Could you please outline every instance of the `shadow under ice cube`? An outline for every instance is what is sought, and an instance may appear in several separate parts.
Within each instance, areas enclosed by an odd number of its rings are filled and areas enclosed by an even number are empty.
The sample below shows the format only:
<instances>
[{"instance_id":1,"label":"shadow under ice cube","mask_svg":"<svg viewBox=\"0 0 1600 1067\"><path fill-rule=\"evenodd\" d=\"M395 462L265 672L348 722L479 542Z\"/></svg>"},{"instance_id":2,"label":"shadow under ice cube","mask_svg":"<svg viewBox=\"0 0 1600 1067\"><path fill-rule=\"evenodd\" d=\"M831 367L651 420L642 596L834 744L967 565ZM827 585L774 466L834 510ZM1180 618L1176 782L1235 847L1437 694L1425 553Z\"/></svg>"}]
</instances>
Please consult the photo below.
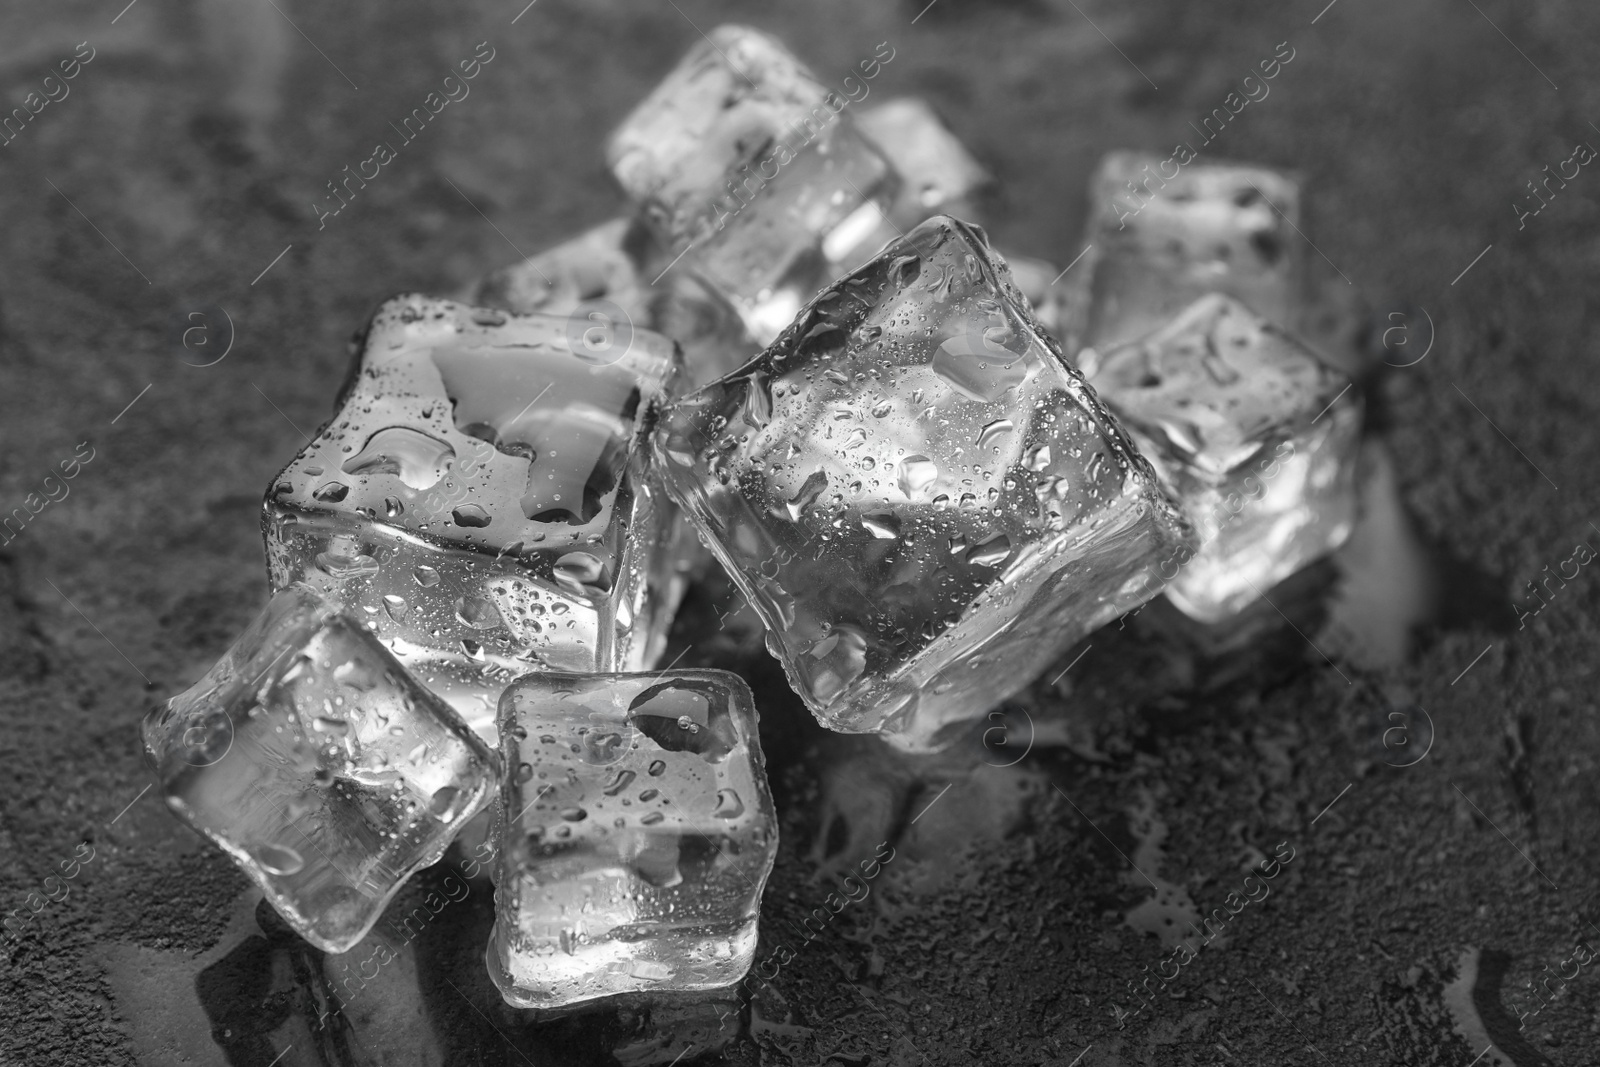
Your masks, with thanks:
<instances>
[{"instance_id":1,"label":"shadow under ice cube","mask_svg":"<svg viewBox=\"0 0 1600 1067\"><path fill-rule=\"evenodd\" d=\"M754 955L759 898L776 853L777 826L757 734L757 716L748 687L736 675L710 670L682 670L645 674L538 674L521 679L506 691L500 705L500 746L508 772L502 782L501 846L496 889L497 918L487 957L491 976L509 1004L526 1008L560 1008L599 998L640 993L679 993L731 986L746 973Z\"/></svg>"},{"instance_id":2,"label":"shadow under ice cube","mask_svg":"<svg viewBox=\"0 0 1600 1067\"><path fill-rule=\"evenodd\" d=\"M1108 350L1091 372L1091 383L1126 427L1183 506L1198 532L1202 546L1175 575L1164 574L1167 596L1189 616L1208 623L1231 617L1279 582L1344 542L1354 526L1357 499L1355 481L1362 416L1362 400L1345 375L1325 365L1305 346L1233 298L1215 294L1196 301L1167 325L1140 341Z\"/></svg>"},{"instance_id":3,"label":"shadow under ice cube","mask_svg":"<svg viewBox=\"0 0 1600 1067\"><path fill-rule=\"evenodd\" d=\"M206 677L144 718L144 746L170 809L230 855L299 934L326 952L344 952L361 940L407 876L437 861L461 827L492 800L497 774L496 757L451 709L414 681L369 631L304 585L282 590Z\"/></svg>"},{"instance_id":4,"label":"shadow under ice cube","mask_svg":"<svg viewBox=\"0 0 1600 1067\"><path fill-rule=\"evenodd\" d=\"M517 315L418 296L401 296L386 302L371 323L335 416L276 478L264 504L263 526L273 589L307 581L360 617L412 672L492 740L498 695L511 680L535 667L589 671L639 666L646 649L670 621L649 597L645 570L668 517L646 475L641 436L649 410L667 394L677 365L673 342L647 330L629 330L625 341L593 353L582 342L583 325L566 316Z\"/></svg>"},{"instance_id":5,"label":"shadow under ice cube","mask_svg":"<svg viewBox=\"0 0 1600 1067\"><path fill-rule=\"evenodd\" d=\"M946 216L926 222L860 270L825 290L757 361L673 405L655 434L655 448L664 480L768 627L768 644L822 724L846 732L880 731L908 749L937 748L969 721L1026 685L1080 637L1150 597L1144 575L1190 540L1187 524L1111 415L1039 327L981 232Z\"/></svg>"}]
</instances>

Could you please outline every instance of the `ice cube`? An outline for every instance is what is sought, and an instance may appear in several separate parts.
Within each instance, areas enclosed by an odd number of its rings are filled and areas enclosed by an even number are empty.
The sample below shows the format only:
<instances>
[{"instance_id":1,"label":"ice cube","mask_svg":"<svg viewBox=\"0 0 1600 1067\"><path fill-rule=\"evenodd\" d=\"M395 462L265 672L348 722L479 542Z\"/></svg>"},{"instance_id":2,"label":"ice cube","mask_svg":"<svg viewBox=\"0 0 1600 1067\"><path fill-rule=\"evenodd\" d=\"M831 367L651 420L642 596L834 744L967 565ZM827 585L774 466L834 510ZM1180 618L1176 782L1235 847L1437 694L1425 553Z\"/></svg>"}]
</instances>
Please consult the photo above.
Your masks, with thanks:
<instances>
[{"instance_id":1,"label":"ice cube","mask_svg":"<svg viewBox=\"0 0 1600 1067\"><path fill-rule=\"evenodd\" d=\"M760 349L747 332L736 310L718 293L686 271L667 270L671 258L638 219L620 218L608 221L550 249L492 273L470 286L469 302L519 313L538 312L571 317L580 333L599 343L611 332L642 326L678 341L683 351L685 385L696 386L720 377L752 358Z\"/></svg>"},{"instance_id":2,"label":"ice cube","mask_svg":"<svg viewBox=\"0 0 1600 1067\"><path fill-rule=\"evenodd\" d=\"M676 361L672 342L642 328L586 339L583 325L557 315L516 315L413 295L394 298L381 307L369 328L335 416L278 476L267 496L263 522L273 589L308 580L364 620L406 666L491 740L495 709L504 685L535 667L586 671L618 669L632 662L660 614L647 598L647 559L661 539L666 517L644 475L646 455L638 440L649 411L669 389Z\"/></svg>"},{"instance_id":3,"label":"ice cube","mask_svg":"<svg viewBox=\"0 0 1600 1067\"><path fill-rule=\"evenodd\" d=\"M1267 168L1225 163L1193 162L1183 166L1155 155L1120 151L1107 154L1091 181L1087 243L1093 251L1074 273L1088 292L1083 343L1099 351L1140 338L1161 327L1201 295L1213 292L1230 294L1274 323L1289 324L1305 295L1304 239L1300 235L1300 187L1296 178Z\"/></svg>"},{"instance_id":4,"label":"ice cube","mask_svg":"<svg viewBox=\"0 0 1600 1067\"><path fill-rule=\"evenodd\" d=\"M1233 298L1215 294L1200 298L1160 330L1137 342L1110 349L1091 370L1091 382L1180 500L1200 536L1201 547L1168 584L1165 594L1185 613L1206 623L1230 617L1306 564L1338 547L1350 534L1356 514L1355 478L1362 414L1361 398L1345 375L1321 362L1307 347Z\"/></svg>"},{"instance_id":5,"label":"ice cube","mask_svg":"<svg viewBox=\"0 0 1600 1067\"><path fill-rule=\"evenodd\" d=\"M754 955L759 898L776 853L777 826L757 733L757 714L747 685L735 675L706 669L641 674L538 674L522 678L506 691L500 703L500 744L505 766L494 929L488 954L489 972L507 1002L519 1007L550 1009L621 994L695 991L729 986L744 976Z\"/></svg>"},{"instance_id":6,"label":"ice cube","mask_svg":"<svg viewBox=\"0 0 1600 1067\"><path fill-rule=\"evenodd\" d=\"M883 154L902 179L901 189L889 212L889 221L906 231L935 214L947 214L969 221L978 221L976 199L981 192L993 185L993 178L945 124L929 102L919 97L897 97L861 111L857 117L858 128Z\"/></svg>"},{"instance_id":7,"label":"ice cube","mask_svg":"<svg viewBox=\"0 0 1600 1067\"><path fill-rule=\"evenodd\" d=\"M902 747L925 750L949 741L949 725L976 717L1026 684L1077 638L1159 591L1146 573L1190 539L1186 523L1110 414L1038 326L982 232L942 215L921 225L866 266L832 286L753 364L675 403L653 439L662 477L768 627L768 644L822 724L849 732L881 731Z\"/></svg>"},{"instance_id":8,"label":"ice cube","mask_svg":"<svg viewBox=\"0 0 1600 1067\"><path fill-rule=\"evenodd\" d=\"M497 776L496 757L451 709L415 681L367 628L304 585L283 589L205 678L144 717L144 746L170 809L229 854L302 937L328 952L344 952L362 939L406 877L438 860L457 831L492 799Z\"/></svg>"},{"instance_id":9,"label":"ice cube","mask_svg":"<svg viewBox=\"0 0 1600 1067\"><path fill-rule=\"evenodd\" d=\"M731 300L758 341L769 341L835 272L832 267L866 254L896 194L899 182L887 160L855 129L844 98L826 88L779 41L746 26L723 25L710 32L624 121L608 142L607 159L621 187L641 206L647 220L675 258Z\"/></svg>"}]
</instances>

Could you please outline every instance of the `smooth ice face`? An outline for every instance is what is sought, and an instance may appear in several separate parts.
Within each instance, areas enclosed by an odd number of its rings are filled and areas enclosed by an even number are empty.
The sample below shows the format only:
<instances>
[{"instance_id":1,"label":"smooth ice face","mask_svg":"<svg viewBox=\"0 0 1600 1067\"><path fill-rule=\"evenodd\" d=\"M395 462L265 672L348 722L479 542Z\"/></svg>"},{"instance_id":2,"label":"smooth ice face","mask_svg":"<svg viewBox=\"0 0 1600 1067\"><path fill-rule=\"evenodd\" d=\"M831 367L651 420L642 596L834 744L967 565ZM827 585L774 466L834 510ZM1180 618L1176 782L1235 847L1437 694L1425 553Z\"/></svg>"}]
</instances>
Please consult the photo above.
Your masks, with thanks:
<instances>
[{"instance_id":1,"label":"smooth ice face","mask_svg":"<svg viewBox=\"0 0 1600 1067\"><path fill-rule=\"evenodd\" d=\"M676 367L672 342L642 329L597 348L584 342L582 324L559 316L517 316L416 295L387 301L372 322L336 415L276 478L265 500L263 523L273 589L307 581L363 620L409 669L487 737L493 738L494 710L503 686L530 669L610 670L632 663L654 622L644 574L667 519L646 476L639 436L647 414L667 391Z\"/></svg>"},{"instance_id":2,"label":"smooth ice face","mask_svg":"<svg viewBox=\"0 0 1600 1067\"><path fill-rule=\"evenodd\" d=\"M366 934L397 889L412 873L437 861L460 828L491 801L497 778L496 757L451 709L416 682L364 627L304 585L282 590L204 679L145 716L143 742L170 809L230 855L299 934L327 952L345 952Z\"/></svg>"},{"instance_id":3,"label":"smooth ice face","mask_svg":"<svg viewBox=\"0 0 1600 1067\"><path fill-rule=\"evenodd\" d=\"M1196 161L1180 168L1159 156L1117 151L1105 157L1091 181L1089 222L1085 242L1095 250L1074 272L1088 288L1084 344L1099 351L1140 338L1161 327L1197 298L1213 291L1232 295L1272 322L1289 325L1306 295L1298 181L1268 168Z\"/></svg>"},{"instance_id":4,"label":"smooth ice face","mask_svg":"<svg viewBox=\"0 0 1600 1067\"><path fill-rule=\"evenodd\" d=\"M1166 594L1182 610L1200 621L1216 622L1238 612L1284 578L1343 543L1353 528L1356 508L1355 475L1363 404L1346 377L1324 364L1300 343L1233 298L1214 295L1199 299L1165 327L1141 341L1109 350L1090 371L1090 381L1180 500L1200 536L1201 547L1168 584Z\"/></svg>"},{"instance_id":5,"label":"smooth ice face","mask_svg":"<svg viewBox=\"0 0 1600 1067\"><path fill-rule=\"evenodd\" d=\"M833 268L868 253L899 186L891 167L842 112L848 101L825 88L779 41L748 27L724 24L693 49L611 136L606 156L616 178L675 257L683 253L682 267L693 271L734 303L757 341L768 342L835 272Z\"/></svg>"},{"instance_id":6,"label":"smooth ice face","mask_svg":"<svg viewBox=\"0 0 1600 1067\"><path fill-rule=\"evenodd\" d=\"M935 747L950 739L940 728L977 717L1024 686L1082 635L1157 592L1143 573L1187 541L1187 526L1109 413L1033 321L1003 262L991 256L982 233L946 216L923 224L862 269L827 289L757 362L675 404L656 431L655 448L664 480L768 626L768 645L784 664L791 682L826 727L852 732L880 731L909 748Z\"/></svg>"},{"instance_id":7,"label":"smooth ice face","mask_svg":"<svg viewBox=\"0 0 1600 1067\"><path fill-rule=\"evenodd\" d=\"M776 855L777 826L757 733L757 716L748 687L736 675L706 669L642 674L585 675L545 674L524 677L506 691L500 704L501 750L508 772L503 781L495 925L488 952L489 973L509 1004L526 1008L556 1008L619 994L699 991L731 985L746 973L754 956L759 897Z\"/></svg>"},{"instance_id":8,"label":"smooth ice face","mask_svg":"<svg viewBox=\"0 0 1600 1067\"><path fill-rule=\"evenodd\" d=\"M861 111L856 118L859 130L880 150L903 181L889 214L890 221L904 231L936 214L948 214L971 222L976 219L974 200L981 191L994 183L991 174L975 159L927 101L919 97L898 97Z\"/></svg>"},{"instance_id":9,"label":"smooth ice face","mask_svg":"<svg viewBox=\"0 0 1600 1067\"><path fill-rule=\"evenodd\" d=\"M676 340L682 349L684 372L679 388L694 387L722 376L751 359L759 350L736 311L721 295L687 271L669 270L670 257L639 220L618 217L550 249L487 275L470 288L470 303L517 312L570 316L580 340L588 349L602 350L638 326Z\"/></svg>"}]
</instances>

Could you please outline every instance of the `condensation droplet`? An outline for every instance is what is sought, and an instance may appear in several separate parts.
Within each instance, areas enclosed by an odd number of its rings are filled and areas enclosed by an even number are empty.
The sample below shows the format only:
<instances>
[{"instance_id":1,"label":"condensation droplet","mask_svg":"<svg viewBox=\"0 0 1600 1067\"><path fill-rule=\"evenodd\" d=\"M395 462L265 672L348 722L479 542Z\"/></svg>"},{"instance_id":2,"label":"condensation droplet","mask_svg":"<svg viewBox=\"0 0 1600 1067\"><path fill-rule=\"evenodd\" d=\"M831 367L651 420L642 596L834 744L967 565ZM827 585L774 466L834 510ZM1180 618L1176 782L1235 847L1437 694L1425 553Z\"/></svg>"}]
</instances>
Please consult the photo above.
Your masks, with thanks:
<instances>
[{"instance_id":1,"label":"condensation droplet","mask_svg":"<svg viewBox=\"0 0 1600 1067\"><path fill-rule=\"evenodd\" d=\"M296 850L288 846L272 844L265 844L256 847L253 851L256 861L267 874L278 876L291 876L302 870L305 866L304 859Z\"/></svg>"}]
</instances>

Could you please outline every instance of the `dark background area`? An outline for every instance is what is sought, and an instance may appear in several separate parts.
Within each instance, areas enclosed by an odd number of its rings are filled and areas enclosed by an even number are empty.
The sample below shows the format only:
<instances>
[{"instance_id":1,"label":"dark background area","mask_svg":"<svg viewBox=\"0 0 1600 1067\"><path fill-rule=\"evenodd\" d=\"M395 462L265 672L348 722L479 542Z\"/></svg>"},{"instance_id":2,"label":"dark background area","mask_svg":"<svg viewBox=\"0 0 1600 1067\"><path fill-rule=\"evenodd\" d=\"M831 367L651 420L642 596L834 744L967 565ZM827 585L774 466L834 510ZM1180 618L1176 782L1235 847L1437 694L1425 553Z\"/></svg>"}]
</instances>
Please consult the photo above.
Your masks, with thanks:
<instances>
[{"instance_id":1,"label":"dark background area","mask_svg":"<svg viewBox=\"0 0 1600 1067\"><path fill-rule=\"evenodd\" d=\"M1600 7L1574 2L1061 0L757 3L639 0L306 3L300 0L9 3L0 13L0 104L13 108L86 39L95 57L0 155L0 510L10 512L85 441L94 458L0 553L0 911L20 910L86 841L94 854L0 956L0 1064L554 1064L712 1062L788 1064L1471 1064L1582 1064L1600 1061L1600 968L1584 967L1539 1014L1530 983L1568 972L1577 938L1600 939L1590 898L1600 867L1593 567L1560 585L1535 617L1527 587L1600 538L1595 525L1597 211L1600 177L1586 168L1520 229L1513 203L1584 141L1600 147ZM1424 309L1438 331L1428 357L1369 382L1375 453L1386 455L1405 538L1369 541L1274 597L1286 610L1224 648L1153 608L1122 633L1101 632L1065 682L1040 685L1005 713L1007 737L932 760L892 759L873 739L830 738L810 724L771 663L724 633L683 661L739 666L757 689L784 840L763 908L763 955L825 898L845 866L891 838L897 851L866 901L849 906L719 1033L717 1003L635 1006L537 1026L501 1006L482 968L489 884L410 945L367 1004L314 1033L316 992L336 965L281 929L228 860L163 811L138 751L139 716L207 670L266 600L257 508L271 476L329 414L351 334L389 293L446 292L622 210L603 163L603 137L700 34L732 19L773 31L832 83L886 40L896 51L867 100L923 94L1003 185L987 221L1000 249L1067 263L1081 250L1085 180L1105 150L1132 146L1164 154L1284 40L1296 57L1207 153L1297 170L1308 179L1309 239L1376 309ZM1168 920L1209 913L1280 840L1296 851L1263 904L1250 906L1139 1016L1127 987L1169 954ZM472 86L320 232L312 203L484 40L496 53ZM1331 607L1426 571L1398 630ZM227 340L219 309L233 322L232 350L211 367L176 335L199 320ZM680 645L716 615L705 591L684 616Z\"/></svg>"}]
</instances>

